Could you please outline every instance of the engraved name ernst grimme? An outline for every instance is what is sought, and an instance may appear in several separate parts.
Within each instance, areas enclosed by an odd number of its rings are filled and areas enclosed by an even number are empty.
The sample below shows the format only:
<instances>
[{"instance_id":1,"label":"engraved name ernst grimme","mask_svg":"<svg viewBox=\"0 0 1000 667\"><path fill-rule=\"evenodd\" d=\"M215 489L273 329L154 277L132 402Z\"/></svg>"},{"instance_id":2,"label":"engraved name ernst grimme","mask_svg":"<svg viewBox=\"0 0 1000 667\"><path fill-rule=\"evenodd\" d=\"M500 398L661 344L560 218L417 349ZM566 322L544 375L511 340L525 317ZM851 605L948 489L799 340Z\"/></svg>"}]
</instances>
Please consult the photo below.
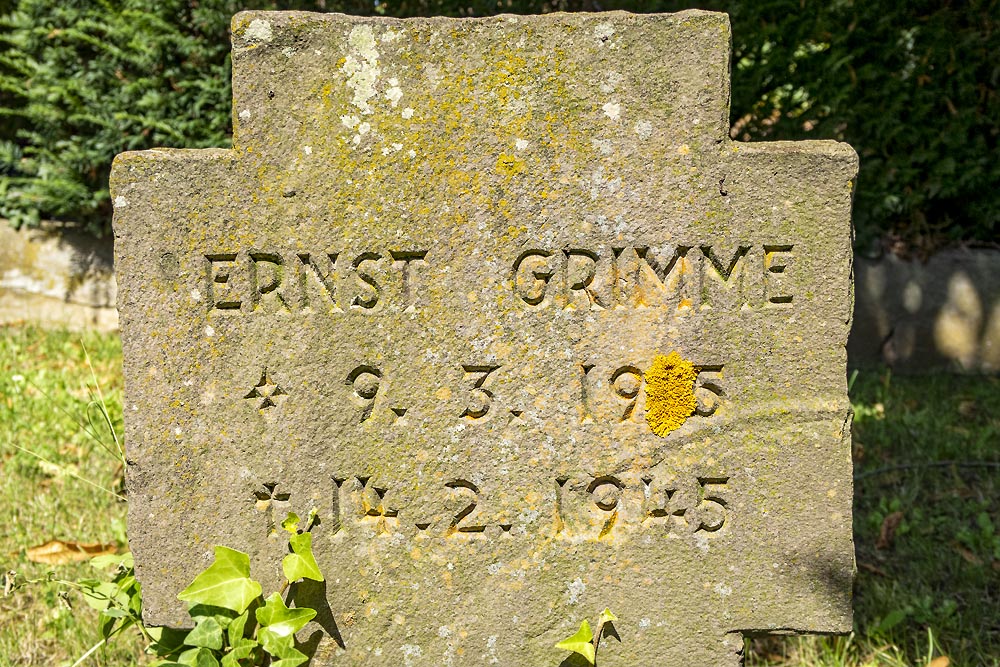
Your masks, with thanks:
<instances>
[{"instance_id":1,"label":"engraved name ernst grimme","mask_svg":"<svg viewBox=\"0 0 1000 667\"><path fill-rule=\"evenodd\" d=\"M520 253L511 263L510 286L520 302L531 309L556 308L566 310L638 309L671 306L679 310L714 307L724 295L732 307L778 307L790 305L794 298L787 280L796 260L792 243L741 244L725 249L713 245L677 244L654 247L649 246L569 247L558 249L531 248ZM205 253L202 257L208 308L226 311L345 312L414 312L419 306L434 256L426 249L366 250L354 253L324 251L250 250Z\"/></svg>"}]
</instances>

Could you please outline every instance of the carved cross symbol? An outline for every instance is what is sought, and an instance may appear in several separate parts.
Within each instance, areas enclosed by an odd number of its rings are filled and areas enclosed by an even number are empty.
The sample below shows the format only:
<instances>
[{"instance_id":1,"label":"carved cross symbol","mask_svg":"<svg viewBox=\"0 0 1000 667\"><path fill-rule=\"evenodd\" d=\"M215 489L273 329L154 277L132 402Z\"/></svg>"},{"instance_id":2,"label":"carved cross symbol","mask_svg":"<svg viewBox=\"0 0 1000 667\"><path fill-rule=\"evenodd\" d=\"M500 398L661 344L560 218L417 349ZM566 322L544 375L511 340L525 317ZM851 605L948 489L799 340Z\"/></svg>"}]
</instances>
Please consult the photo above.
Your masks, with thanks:
<instances>
[{"instance_id":1,"label":"carved cross symbol","mask_svg":"<svg viewBox=\"0 0 1000 667\"><path fill-rule=\"evenodd\" d=\"M279 385L272 380L265 366L258 383L243 397L246 399L262 399L257 409L262 413L270 408L274 407L284 400L287 396L286 391Z\"/></svg>"},{"instance_id":2,"label":"carved cross symbol","mask_svg":"<svg viewBox=\"0 0 1000 667\"><path fill-rule=\"evenodd\" d=\"M281 490L277 490L278 482L265 482L258 490L254 491L254 495L257 499L255 506L258 511L265 512L269 510L267 530L268 534L274 533L279 522L285 518L279 515L288 512L290 493Z\"/></svg>"}]
</instances>

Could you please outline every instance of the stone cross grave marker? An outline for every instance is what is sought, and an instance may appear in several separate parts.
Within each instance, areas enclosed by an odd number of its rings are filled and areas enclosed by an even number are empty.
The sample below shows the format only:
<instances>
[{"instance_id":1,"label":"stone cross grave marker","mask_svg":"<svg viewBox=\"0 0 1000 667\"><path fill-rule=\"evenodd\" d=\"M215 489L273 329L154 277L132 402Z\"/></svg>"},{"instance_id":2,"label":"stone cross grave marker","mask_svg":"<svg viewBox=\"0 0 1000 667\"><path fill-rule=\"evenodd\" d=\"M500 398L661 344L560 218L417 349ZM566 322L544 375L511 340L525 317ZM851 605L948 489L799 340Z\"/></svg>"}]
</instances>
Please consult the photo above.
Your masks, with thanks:
<instances>
[{"instance_id":1,"label":"stone cross grave marker","mask_svg":"<svg viewBox=\"0 0 1000 667\"><path fill-rule=\"evenodd\" d=\"M241 13L233 19L233 149L153 150L119 155L112 176L126 382L130 538L149 624L185 624L186 606L175 598L222 544L248 553L267 590L278 585L286 542L279 525L288 511L320 511L314 547L328 581L292 591L321 612L302 637L320 665L558 665L569 655L552 647L608 606L620 619L598 654L601 666L655 664L688 667L738 665L746 633L849 631L852 572L850 422L844 365L852 302L850 205L857 160L851 147L833 142L735 144L728 137L730 27L724 14L691 11L672 15L589 14L403 21L300 13Z\"/></svg>"}]
</instances>

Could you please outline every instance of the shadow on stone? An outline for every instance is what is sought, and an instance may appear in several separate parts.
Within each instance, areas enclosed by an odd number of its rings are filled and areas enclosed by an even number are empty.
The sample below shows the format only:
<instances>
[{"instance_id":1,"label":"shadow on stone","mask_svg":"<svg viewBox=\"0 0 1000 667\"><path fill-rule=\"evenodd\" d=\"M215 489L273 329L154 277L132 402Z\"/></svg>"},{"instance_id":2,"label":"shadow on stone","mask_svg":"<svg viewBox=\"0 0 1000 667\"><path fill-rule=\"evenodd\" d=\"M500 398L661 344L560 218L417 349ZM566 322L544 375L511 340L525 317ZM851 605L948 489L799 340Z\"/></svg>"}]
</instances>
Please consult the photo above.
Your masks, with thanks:
<instances>
[{"instance_id":1,"label":"shadow on stone","mask_svg":"<svg viewBox=\"0 0 1000 667\"><path fill-rule=\"evenodd\" d=\"M601 633L601 643L608 637L612 637L621 643L621 638L617 631L612 622L604 623Z\"/></svg>"},{"instance_id":2,"label":"shadow on stone","mask_svg":"<svg viewBox=\"0 0 1000 667\"><path fill-rule=\"evenodd\" d=\"M573 653L560 663L559 667L591 667L590 663L582 656L576 653Z\"/></svg>"},{"instance_id":3,"label":"shadow on stone","mask_svg":"<svg viewBox=\"0 0 1000 667\"><path fill-rule=\"evenodd\" d=\"M344 641L335 620L333 612L329 605L327 598L327 585L325 581L321 582L309 580L303 580L290 586L286 602L294 600L296 606L313 608L318 613L312 621L322 627L322 632L318 630L311 633L306 641L300 644L298 648L307 655L311 656L315 654L324 632L332 638L342 649L346 648Z\"/></svg>"}]
</instances>

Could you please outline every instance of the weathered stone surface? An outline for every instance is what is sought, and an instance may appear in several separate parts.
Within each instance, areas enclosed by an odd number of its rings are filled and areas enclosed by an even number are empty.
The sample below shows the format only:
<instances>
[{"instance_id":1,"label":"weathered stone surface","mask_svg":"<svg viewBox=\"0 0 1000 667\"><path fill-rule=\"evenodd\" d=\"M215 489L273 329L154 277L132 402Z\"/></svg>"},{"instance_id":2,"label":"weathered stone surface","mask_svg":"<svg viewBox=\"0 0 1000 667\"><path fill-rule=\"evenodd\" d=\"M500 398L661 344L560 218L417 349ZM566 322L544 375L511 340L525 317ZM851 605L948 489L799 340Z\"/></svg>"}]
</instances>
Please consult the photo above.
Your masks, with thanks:
<instances>
[{"instance_id":1,"label":"weathered stone surface","mask_svg":"<svg viewBox=\"0 0 1000 667\"><path fill-rule=\"evenodd\" d=\"M287 510L320 509L315 543L326 586L294 591L322 609L313 635L318 664L413 665L558 665L566 656L551 646L607 606L617 613L620 639L602 642L601 665L736 665L745 631L840 632L851 626L851 471L845 349L851 314L850 198L857 157L846 145L822 142L739 145L727 140L729 25L724 14L688 12L674 15L601 14L399 21L290 13L243 13L234 18L234 150L126 152L116 160L112 180L125 357L131 540L150 623L182 624L185 611L174 595L206 564L215 543L247 551L266 587L279 582L283 538L273 529ZM671 351L694 366L696 413L678 417L686 368L658 362L659 437L647 422L643 373Z\"/></svg>"}]
</instances>

